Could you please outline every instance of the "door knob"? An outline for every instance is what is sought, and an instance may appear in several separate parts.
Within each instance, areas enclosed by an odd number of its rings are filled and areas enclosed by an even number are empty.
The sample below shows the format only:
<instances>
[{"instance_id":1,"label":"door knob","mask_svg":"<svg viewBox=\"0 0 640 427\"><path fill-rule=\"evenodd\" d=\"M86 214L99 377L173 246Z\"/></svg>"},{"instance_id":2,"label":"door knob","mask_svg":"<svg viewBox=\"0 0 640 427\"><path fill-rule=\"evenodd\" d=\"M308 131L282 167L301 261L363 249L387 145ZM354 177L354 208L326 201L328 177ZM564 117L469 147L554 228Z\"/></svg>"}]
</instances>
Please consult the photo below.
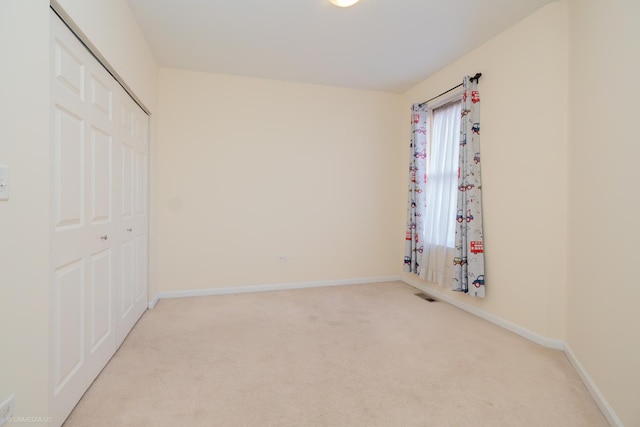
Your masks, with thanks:
<instances>
[{"instance_id":1,"label":"door knob","mask_svg":"<svg viewBox=\"0 0 640 427\"><path fill-rule=\"evenodd\" d=\"M104 235L100 237L101 240L105 240L105 242L108 238L108 235Z\"/></svg>"}]
</instances>

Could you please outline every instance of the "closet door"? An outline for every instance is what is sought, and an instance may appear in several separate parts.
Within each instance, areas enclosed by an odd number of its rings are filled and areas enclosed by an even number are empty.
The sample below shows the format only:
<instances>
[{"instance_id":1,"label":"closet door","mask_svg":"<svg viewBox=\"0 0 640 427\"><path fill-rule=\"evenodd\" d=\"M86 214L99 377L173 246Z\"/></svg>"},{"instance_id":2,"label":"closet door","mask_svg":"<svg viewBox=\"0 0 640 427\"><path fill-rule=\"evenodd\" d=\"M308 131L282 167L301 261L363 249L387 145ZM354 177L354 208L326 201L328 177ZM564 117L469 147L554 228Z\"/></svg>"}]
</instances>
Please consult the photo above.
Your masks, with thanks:
<instances>
[{"instance_id":1,"label":"closet door","mask_svg":"<svg viewBox=\"0 0 640 427\"><path fill-rule=\"evenodd\" d=\"M77 39L55 14L51 12L51 221L50 363L51 411L55 426L61 424L117 349L147 307L147 185L148 117L114 79Z\"/></svg>"},{"instance_id":2,"label":"closet door","mask_svg":"<svg viewBox=\"0 0 640 427\"><path fill-rule=\"evenodd\" d=\"M111 77L56 17L51 18L51 95L52 187L51 262L52 266L51 291L51 381L55 415L65 417L116 350L115 298L115 270L117 262L116 213L113 170L117 144L113 123L114 84Z\"/></svg>"},{"instance_id":3,"label":"closet door","mask_svg":"<svg viewBox=\"0 0 640 427\"><path fill-rule=\"evenodd\" d=\"M118 313L118 345L122 342L135 323L147 307L147 264L148 220L147 203L148 121L148 117L126 94L118 99L118 126L120 167L118 184L121 195L121 207L119 211L119 235L120 255Z\"/></svg>"}]
</instances>

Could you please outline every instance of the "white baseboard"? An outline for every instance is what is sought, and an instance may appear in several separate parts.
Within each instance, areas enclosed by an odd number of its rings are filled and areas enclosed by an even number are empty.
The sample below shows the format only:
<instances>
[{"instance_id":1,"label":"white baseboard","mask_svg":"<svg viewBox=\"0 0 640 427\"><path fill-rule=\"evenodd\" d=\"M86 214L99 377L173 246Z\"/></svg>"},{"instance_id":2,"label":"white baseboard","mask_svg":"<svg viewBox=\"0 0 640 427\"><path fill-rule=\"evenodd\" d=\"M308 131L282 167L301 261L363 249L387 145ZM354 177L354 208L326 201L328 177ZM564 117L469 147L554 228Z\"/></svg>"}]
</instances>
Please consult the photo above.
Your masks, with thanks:
<instances>
[{"instance_id":1,"label":"white baseboard","mask_svg":"<svg viewBox=\"0 0 640 427\"><path fill-rule=\"evenodd\" d=\"M576 357L569 345L565 343L564 348L564 352L567 357L587 388L605 417L612 427L624 427L623 424L613 409L600 391L593 380Z\"/></svg>"},{"instance_id":2,"label":"white baseboard","mask_svg":"<svg viewBox=\"0 0 640 427\"><path fill-rule=\"evenodd\" d=\"M290 283L259 285L235 287L216 288L180 291L172 291L160 292L157 299L220 295L236 294L282 290L335 286L385 282L396 281L400 281L400 276L386 276L379 277L348 279Z\"/></svg>"},{"instance_id":3,"label":"white baseboard","mask_svg":"<svg viewBox=\"0 0 640 427\"><path fill-rule=\"evenodd\" d=\"M482 310L462 302L447 295L443 292L438 291L420 284L418 280L412 280L411 278L403 277L400 280L407 284L433 296L437 299L441 300L497 325L545 347L560 350L564 349L564 341L547 338L525 328L506 320L488 313Z\"/></svg>"},{"instance_id":4,"label":"white baseboard","mask_svg":"<svg viewBox=\"0 0 640 427\"><path fill-rule=\"evenodd\" d=\"M154 298L150 301L148 303L148 309L154 309L157 304L160 298L160 294L156 294Z\"/></svg>"}]
</instances>

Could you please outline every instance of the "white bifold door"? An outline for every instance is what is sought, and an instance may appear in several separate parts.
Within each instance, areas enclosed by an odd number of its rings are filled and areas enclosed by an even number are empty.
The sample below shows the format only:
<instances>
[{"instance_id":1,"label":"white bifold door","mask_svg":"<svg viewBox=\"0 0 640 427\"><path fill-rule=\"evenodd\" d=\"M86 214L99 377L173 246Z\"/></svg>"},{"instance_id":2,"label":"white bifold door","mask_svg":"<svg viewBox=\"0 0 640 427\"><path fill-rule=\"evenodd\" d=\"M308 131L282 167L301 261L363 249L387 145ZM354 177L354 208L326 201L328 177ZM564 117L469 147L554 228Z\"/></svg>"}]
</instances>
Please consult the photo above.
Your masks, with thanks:
<instances>
[{"instance_id":1,"label":"white bifold door","mask_svg":"<svg viewBox=\"0 0 640 427\"><path fill-rule=\"evenodd\" d=\"M50 403L55 426L61 424L108 361L147 307L147 258L148 226L147 197L148 117L143 111L55 14L51 12L51 207Z\"/></svg>"}]
</instances>

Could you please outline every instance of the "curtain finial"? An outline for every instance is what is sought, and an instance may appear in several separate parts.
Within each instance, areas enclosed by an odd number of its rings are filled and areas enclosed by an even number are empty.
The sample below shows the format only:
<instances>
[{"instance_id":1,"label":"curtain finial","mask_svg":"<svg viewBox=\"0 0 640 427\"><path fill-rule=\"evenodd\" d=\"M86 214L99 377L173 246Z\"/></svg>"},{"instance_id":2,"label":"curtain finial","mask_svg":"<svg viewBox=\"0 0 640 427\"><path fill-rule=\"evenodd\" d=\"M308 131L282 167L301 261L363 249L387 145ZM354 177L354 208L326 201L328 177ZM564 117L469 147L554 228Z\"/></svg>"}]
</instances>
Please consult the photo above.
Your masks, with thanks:
<instances>
[{"instance_id":1,"label":"curtain finial","mask_svg":"<svg viewBox=\"0 0 640 427\"><path fill-rule=\"evenodd\" d=\"M469 78L471 79L469 79L472 83L475 80L476 83L479 83L479 80L482 75L482 73L476 73L475 76Z\"/></svg>"}]
</instances>

